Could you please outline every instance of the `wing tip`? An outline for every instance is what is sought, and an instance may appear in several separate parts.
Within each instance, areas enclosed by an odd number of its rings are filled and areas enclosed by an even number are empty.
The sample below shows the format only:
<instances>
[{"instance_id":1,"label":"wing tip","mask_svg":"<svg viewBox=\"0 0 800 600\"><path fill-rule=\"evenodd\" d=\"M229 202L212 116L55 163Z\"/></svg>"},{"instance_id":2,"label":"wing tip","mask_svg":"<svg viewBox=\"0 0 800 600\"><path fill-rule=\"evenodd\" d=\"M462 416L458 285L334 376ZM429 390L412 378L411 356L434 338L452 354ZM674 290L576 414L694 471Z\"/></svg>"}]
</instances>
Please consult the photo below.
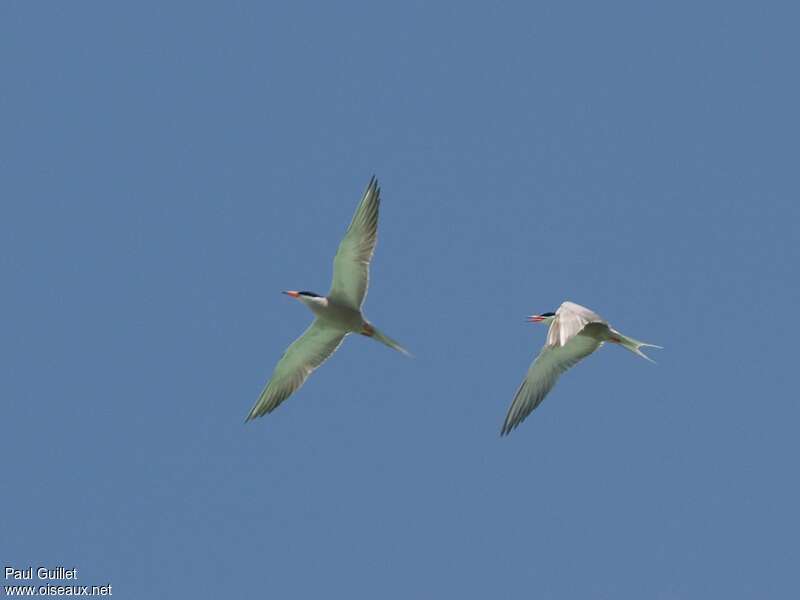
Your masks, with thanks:
<instances>
[{"instance_id":1,"label":"wing tip","mask_svg":"<svg viewBox=\"0 0 800 600\"><path fill-rule=\"evenodd\" d=\"M244 420L243 424L247 424L252 421L264 415L264 413L258 410L256 404L250 411Z\"/></svg>"},{"instance_id":2,"label":"wing tip","mask_svg":"<svg viewBox=\"0 0 800 600\"><path fill-rule=\"evenodd\" d=\"M415 356L413 354L403 347L402 346L398 346L397 350L402 354L407 357L414 360Z\"/></svg>"},{"instance_id":3,"label":"wing tip","mask_svg":"<svg viewBox=\"0 0 800 600\"><path fill-rule=\"evenodd\" d=\"M373 190L379 193L380 192L379 183L376 175L373 173L370 178L367 188L366 193L368 193Z\"/></svg>"},{"instance_id":4,"label":"wing tip","mask_svg":"<svg viewBox=\"0 0 800 600\"><path fill-rule=\"evenodd\" d=\"M521 420L513 420L509 414L505 420L502 427L501 426L500 437L502 438L507 436L520 424Z\"/></svg>"}]
</instances>

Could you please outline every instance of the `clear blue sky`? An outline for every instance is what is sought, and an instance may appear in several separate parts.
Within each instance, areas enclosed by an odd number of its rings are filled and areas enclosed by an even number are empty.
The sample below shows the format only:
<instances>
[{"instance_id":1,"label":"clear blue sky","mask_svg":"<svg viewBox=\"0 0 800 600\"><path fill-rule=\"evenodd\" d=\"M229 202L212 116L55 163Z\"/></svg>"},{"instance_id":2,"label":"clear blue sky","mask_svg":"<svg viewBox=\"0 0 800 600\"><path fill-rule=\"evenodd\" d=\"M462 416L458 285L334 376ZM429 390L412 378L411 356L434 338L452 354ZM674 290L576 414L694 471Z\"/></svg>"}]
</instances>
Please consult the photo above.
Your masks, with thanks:
<instances>
[{"instance_id":1,"label":"clear blue sky","mask_svg":"<svg viewBox=\"0 0 800 600\"><path fill-rule=\"evenodd\" d=\"M797 373L798 307L798 9L729 3L509 3L502 5L404 3L52 3L4 3L0 9L2 71L0 157L2 480L0 559L5 564L77 566L82 584L111 582L121 598L540 598L679 599L796 597L800 506ZM278 411L246 426L242 422L283 350L309 323L311 313L279 292L284 289L328 290L333 253L373 172L384 189L381 222L366 315L417 355L413 361L359 336L351 339ZM497 435L512 395L544 339L545 329L524 324L525 315L555 309L566 298L591 307L628 335L666 346L653 366L617 348L604 348L562 379L548 399L507 439Z\"/></svg>"}]
</instances>

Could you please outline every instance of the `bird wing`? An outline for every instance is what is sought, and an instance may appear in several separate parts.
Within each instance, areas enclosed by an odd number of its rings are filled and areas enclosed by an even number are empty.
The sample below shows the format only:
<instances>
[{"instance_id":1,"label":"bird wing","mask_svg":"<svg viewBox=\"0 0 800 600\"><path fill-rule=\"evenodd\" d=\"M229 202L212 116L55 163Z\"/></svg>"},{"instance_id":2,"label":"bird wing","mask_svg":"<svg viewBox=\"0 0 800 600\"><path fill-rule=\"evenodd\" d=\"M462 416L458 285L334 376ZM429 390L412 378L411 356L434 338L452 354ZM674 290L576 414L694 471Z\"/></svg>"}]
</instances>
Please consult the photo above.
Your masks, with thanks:
<instances>
[{"instance_id":1,"label":"bird wing","mask_svg":"<svg viewBox=\"0 0 800 600\"><path fill-rule=\"evenodd\" d=\"M329 297L337 302L359 310L366 295L369 281L369 267L377 240L377 232L380 198L380 189L374 175L370 181L343 239L340 244L334 259L333 279Z\"/></svg>"},{"instance_id":2,"label":"bird wing","mask_svg":"<svg viewBox=\"0 0 800 600\"><path fill-rule=\"evenodd\" d=\"M597 314L587 308L569 301L564 301L556 312L556 317L549 328L546 342L547 346L565 346L567 342L583 330L586 325L590 323L599 323L606 324L605 320Z\"/></svg>"},{"instance_id":3,"label":"bird wing","mask_svg":"<svg viewBox=\"0 0 800 600\"><path fill-rule=\"evenodd\" d=\"M346 334L340 330L323 325L317 318L302 335L289 346L276 366L272 375L263 390L258 400L252 408L246 420L246 422L270 412L302 386L311 373L333 354L341 343Z\"/></svg>"},{"instance_id":4,"label":"bird wing","mask_svg":"<svg viewBox=\"0 0 800 600\"><path fill-rule=\"evenodd\" d=\"M531 365L511 404L501 431L501 435L507 435L515 428L539 405L554 386L561 375L599 347L600 342L589 337L581 336L574 339L565 346L551 346L547 343Z\"/></svg>"}]
</instances>

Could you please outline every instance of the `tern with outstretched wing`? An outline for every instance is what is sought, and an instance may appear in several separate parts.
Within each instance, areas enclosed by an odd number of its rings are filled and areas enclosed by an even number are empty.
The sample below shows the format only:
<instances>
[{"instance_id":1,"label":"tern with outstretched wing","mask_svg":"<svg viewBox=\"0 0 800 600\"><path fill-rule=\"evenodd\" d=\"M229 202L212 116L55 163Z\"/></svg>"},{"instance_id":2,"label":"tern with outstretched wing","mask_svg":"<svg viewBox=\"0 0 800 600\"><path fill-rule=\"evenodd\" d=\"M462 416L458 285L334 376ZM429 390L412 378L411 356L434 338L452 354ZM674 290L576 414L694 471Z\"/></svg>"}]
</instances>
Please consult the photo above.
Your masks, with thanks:
<instances>
[{"instance_id":1,"label":"tern with outstretched wing","mask_svg":"<svg viewBox=\"0 0 800 600\"><path fill-rule=\"evenodd\" d=\"M550 312L529 316L528 321L534 323L545 323L550 325L545 345L530 367L512 402L501 430L501 435L507 435L523 421L543 400L554 386L561 375L607 342L618 344L630 351L652 362L653 361L641 351L642 347L662 348L653 344L644 343L624 335L614 329L601 317L585 307L566 300L555 313Z\"/></svg>"},{"instance_id":2,"label":"tern with outstretched wing","mask_svg":"<svg viewBox=\"0 0 800 600\"><path fill-rule=\"evenodd\" d=\"M272 375L247 417L246 422L270 412L301 387L311 373L333 354L348 334L357 333L374 339L404 354L409 354L402 346L381 332L365 318L361 309L369 283L369 267L377 240L377 231L380 200L380 191L377 180L372 177L334 258L333 281L328 295L324 296L308 291L288 291L284 293L302 302L314 313L315 319L309 327L286 351L276 366Z\"/></svg>"}]
</instances>

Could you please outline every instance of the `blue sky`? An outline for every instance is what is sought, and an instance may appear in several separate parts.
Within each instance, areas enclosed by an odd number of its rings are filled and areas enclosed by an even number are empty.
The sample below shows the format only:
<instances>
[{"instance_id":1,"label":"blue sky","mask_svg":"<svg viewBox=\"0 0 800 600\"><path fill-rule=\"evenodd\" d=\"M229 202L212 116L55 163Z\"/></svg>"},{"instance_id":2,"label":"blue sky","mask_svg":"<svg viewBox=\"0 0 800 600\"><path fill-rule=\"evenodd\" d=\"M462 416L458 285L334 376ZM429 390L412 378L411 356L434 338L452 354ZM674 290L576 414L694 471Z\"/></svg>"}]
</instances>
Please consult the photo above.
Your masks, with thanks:
<instances>
[{"instance_id":1,"label":"blue sky","mask_svg":"<svg viewBox=\"0 0 800 600\"><path fill-rule=\"evenodd\" d=\"M2 216L0 220L3 508L0 557L5 565L76 566L81 584L112 584L120 597L431 598L785 598L798 594L798 404L795 389L798 287L798 10L790 5L612 3L390 4L228 3L5 3L0 7ZM328 290L333 253L373 172L383 188L381 223L365 314L416 354L412 361L364 338L352 338L278 411L246 426L242 422L283 350L311 321L308 311L278 292L284 289ZM628 335L665 346L653 366L617 348L605 348L564 377L546 401L507 439L497 435L514 391L544 340L545 329L524 324L526 314L554 310L566 298L591 307Z\"/></svg>"}]
</instances>

